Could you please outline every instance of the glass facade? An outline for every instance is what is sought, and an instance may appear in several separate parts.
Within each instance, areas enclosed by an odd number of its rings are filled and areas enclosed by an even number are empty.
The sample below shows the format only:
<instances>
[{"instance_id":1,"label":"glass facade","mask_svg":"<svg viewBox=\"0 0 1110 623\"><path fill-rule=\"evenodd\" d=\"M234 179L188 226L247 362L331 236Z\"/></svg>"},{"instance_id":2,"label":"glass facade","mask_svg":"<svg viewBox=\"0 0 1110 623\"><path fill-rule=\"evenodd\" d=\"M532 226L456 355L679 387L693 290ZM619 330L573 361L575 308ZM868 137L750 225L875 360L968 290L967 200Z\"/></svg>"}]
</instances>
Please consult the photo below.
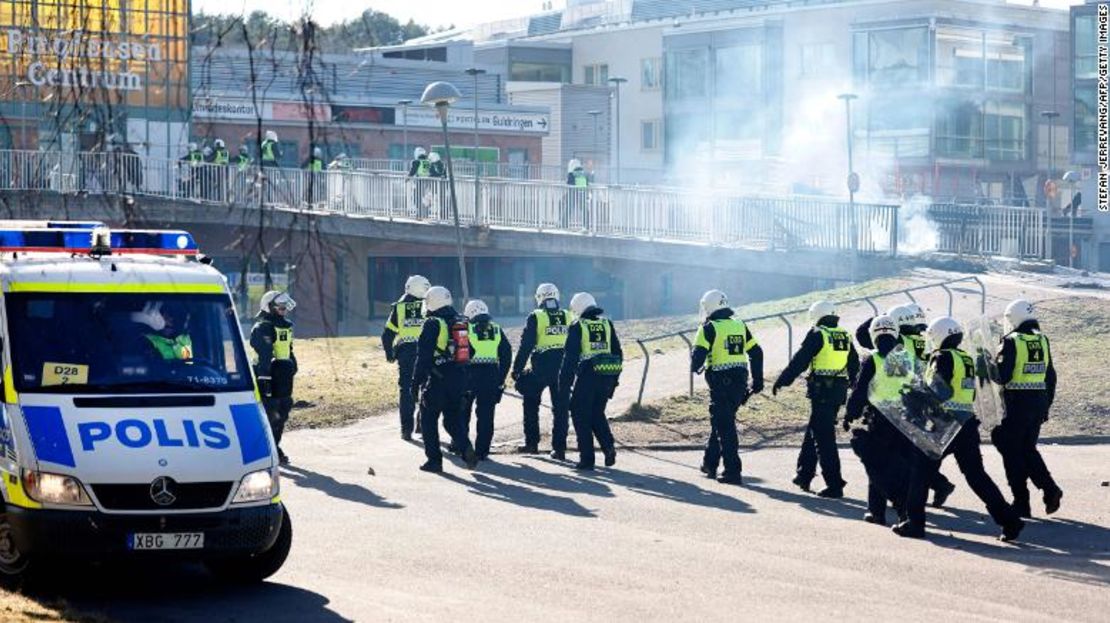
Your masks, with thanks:
<instances>
[{"instance_id":1,"label":"glass facade","mask_svg":"<svg viewBox=\"0 0 1110 623\"><path fill-rule=\"evenodd\" d=\"M1096 17L1093 4L1072 8L1072 82L1074 107L1072 157L1073 162L1080 164L1094 164L1097 138L1096 129L1097 115L1096 102L1097 78Z\"/></svg>"},{"instance_id":2,"label":"glass facade","mask_svg":"<svg viewBox=\"0 0 1110 623\"><path fill-rule=\"evenodd\" d=\"M24 85L3 97L6 115L26 114L28 118L74 119L83 133L97 127L102 132L124 132L129 115L162 121L185 121L190 103L188 62L189 0L0 0L0 79L2 83ZM79 131L68 128L57 131Z\"/></svg>"}]
</instances>

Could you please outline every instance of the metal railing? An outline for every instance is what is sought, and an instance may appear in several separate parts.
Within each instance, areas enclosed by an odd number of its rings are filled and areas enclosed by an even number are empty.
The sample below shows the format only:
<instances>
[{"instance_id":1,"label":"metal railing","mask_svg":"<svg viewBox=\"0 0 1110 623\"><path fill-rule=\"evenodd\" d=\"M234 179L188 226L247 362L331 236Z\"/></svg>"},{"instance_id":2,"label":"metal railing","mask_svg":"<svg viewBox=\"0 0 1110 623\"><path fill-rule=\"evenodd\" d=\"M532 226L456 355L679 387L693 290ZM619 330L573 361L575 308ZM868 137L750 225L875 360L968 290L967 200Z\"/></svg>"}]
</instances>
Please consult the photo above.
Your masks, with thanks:
<instances>
[{"instance_id":1,"label":"metal railing","mask_svg":"<svg viewBox=\"0 0 1110 623\"><path fill-rule=\"evenodd\" d=\"M844 202L815 198L736 197L721 192L595 185L582 189L558 183L483 178L479 184L456 183L459 217L463 225L560 232L584 235L771 249L811 249L897 255L898 205L856 203L854 209ZM433 178L410 178L403 174L342 170L312 171L266 167L228 165L146 158L127 152L92 152L0 151L0 189L65 193L80 192L146 196L208 204L329 212L359 217L449 224L451 216L447 180Z\"/></svg>"},{"instance_id":2,"label":"metal railing","mask_svg":"<svg viewBox=\"0 0 1110 623\"><path fill-rule=\"evenodd\" d=\"M943 252L989 256L1002 256L1018 258L1040 258L1045 256L1044 211L1020 207L955 204L932 204L928 211L929 219L936 225L938 233L937 250Z\"/></svg>"},{"instance_id":3,"label":"metal railing","mask_svg":"<svg viewBox=\"0 0 1110 623\"><path fill-rule=\"evenodd\" d=\"M481 177L503 179L530 181L565 182L568 174L565 165L547 165L527 163L486 162L476 163L472 161L455 158L453 164L456 176L472 178L478 169ZM657 186L666 185L671 178L664 170L651 168L621 167L621 182L625 185L648 185ZM379 158L351 158L352 169L361 171L407 173L411 165L411 160ZM592 183L607 184L615 182L615 171L610 167L594 167L589 173Z\"/></svg>"},{"instance_id":4,"label":"metal railing","mask_svg":"<svg viewBox=\"0 0 1110 623\"><path fill-rule=\"evenodd\" d=\"M972 276L962 278L891 290L865 296L835 301L838 306L862 302L868 304L875 316L880 314L879 307L874 303L875 299L902 294L913 302L917 302L912 293L921 290L940 288L947 294L947 309L949 317L954 313L954 295L950 285L955 284L972 282L978 286L980 297L980 313L986 313L986 287L978 277ZM651 354L646 344L663 340L680 338L692 353L693 345L688 336L697 332L698 327L687 330L634 339L645 358L636 405L641 404L647 381L651 360ZM747 324L767 320L779 320L787 327L787 351L791 357L794 351L793 326L789 318L808 312L808 307L742 319ZM694 396L694 374L692 370L689 374L689 395Z\"/></svg>"}]
</instances>

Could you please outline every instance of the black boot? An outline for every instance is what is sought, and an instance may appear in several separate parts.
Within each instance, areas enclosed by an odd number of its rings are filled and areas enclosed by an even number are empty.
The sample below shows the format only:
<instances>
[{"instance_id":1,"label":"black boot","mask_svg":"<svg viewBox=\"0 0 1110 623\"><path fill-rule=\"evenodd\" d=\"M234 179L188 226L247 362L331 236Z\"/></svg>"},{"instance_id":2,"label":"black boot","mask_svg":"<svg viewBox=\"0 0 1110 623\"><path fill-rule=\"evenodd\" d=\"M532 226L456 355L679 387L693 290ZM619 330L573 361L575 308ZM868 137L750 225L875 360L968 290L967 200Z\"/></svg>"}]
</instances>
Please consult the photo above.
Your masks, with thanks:
<instances>
[{"instance_id":1,"label":"black boot","mask_svg":"<svg viewBox=\"0 0 1110 623\"><path fill-rule=\"evenodd\" d=\"M558 450L554 450L550 453L549 457L554 460L561 461L566 461L565 451Z\"/></svg>"},{"instance_id":2,"label":"black boot","mask_svg":"<svg viewBox=\"0 0 1110 623\"><path fill-rule=\"evenodd\" d=\"M882 526L886 526L885 517L880 516L875 514L871 512L867 512L863 517L863 520L869 523Z\"/></svg>"},{"instance_id":3,"label":"black boot","mask_svg":"<svg viewBox=\"0 0 1110 623\"><path fill-rule=\"evenodd\" d=\"M609 450L603 451L604 457L604 463L606 467L612 467L616 462L616 452L615 448L610 448Z\"/></svg>"},{"instance_id":4,"label":"black boot","mask_svg":"<svg viewBox=\"0 0 1110 623\"><path fill-rule=\"evenodd\" d=\"M802 490L806 492L810 492L811 488L811 483L812 477L807 478L800 474L798 474L793 478L792 483L797 486Z\"/></svg>"},{"instance_id":5,"label":"black boot","mask_svg":"<svg viewBox=\"0 0 1110 623\"><path fill-rule=\"evenodd\" d=\"M1050 515L1059 510L1062 496L1062 490L1056 488L1054 491L1046 492L1043 497L1046 514Z\"/></svg>"},{"instance_id":6,"label":"black boot","mask_svg":"<svg viewBox=\"0 0 1110 623\"><path fill-rule=\"evenodd\" d=\"M932 507L937 508L943 507L946 501L956 488L951 482L948 482L935 490L931 504Z\"/></svg>"},{"instance_id":7,"label":"black boot","mask_svg":"<svg viewBox=\"0 0 1110 623\"><path fill-rule=\"evenodd\" d=\"M1016 540L1022 531L1025 525L1024 521L1019 518L1003 527L1003 531L999 538L1004 542L1008 542Z\"/></svg>"},{"instance_id":8,"label":"black boot","mask_svg":"<svg viewBox=\"0 0 1110 623\"><path fill-rule=\"evenodd\" d=\"M717 467L711 467L703 463L700 467L700 470L707 478L715 480L717 477Z\"/></svg>"},{"instance_id":9,"label":"black boot","mask_svg":"<svg viewBox=\"0 0 1110 623\"><path fill-rule=\"evenodd\" d=\"M521 454L539 454L538 446L535 444L525 444L517 448L517 452Z\"/></svg>"},{"instance_id":10,"label":"black boot","mask_svg":"<svg viewBox=\"0 0 1110 623\"><path fill-rule=\"evenodd\" d=\"M727 484L742 485L743 483L742 474L738 472L736 473L730 474L726 472L717 479L719 483Z\"/></svg>"},{"instance_id":11,"label":"black boot","mask_svg":"<svg viewBox=\"0 0 1110 623\"><path fill-rule=\"evenodd\" d=\"M442 472L442 463L440 462L427 461L418 468L422 471L433 473L438 473Z\"/></svg>"},{"instance_id":12,"label":"black boot","mask_svg":"<svg viewBox=\"0 0 1110 623\"><path fill-rule=\"evenodd\" d=\"M913 523L907 520L893 526L892 531L900 537L909 538L916 538L920 539L925 537L925 529L923 525Z\"/></svg>"}]
</instances>

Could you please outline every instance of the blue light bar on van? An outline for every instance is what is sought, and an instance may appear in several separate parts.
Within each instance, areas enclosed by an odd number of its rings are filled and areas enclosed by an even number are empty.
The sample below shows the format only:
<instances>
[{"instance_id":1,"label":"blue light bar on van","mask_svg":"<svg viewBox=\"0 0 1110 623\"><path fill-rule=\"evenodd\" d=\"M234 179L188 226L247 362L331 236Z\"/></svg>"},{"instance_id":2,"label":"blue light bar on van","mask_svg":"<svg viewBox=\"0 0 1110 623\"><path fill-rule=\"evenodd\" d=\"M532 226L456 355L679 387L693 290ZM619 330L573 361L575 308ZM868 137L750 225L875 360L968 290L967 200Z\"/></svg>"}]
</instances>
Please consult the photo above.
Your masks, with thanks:
<instances>
[{"instance_id":1,"label":"blue light bar on van","mask_svg":"<svg viewBox=\"0 0 1110 623\"><path fill-rule=\"evenodd\" d=\"M182 230L109 230L98 223L58 223L59 227L28 229L0 229L0 253L20 252L25 253L54 253L87 254L92 248L94 230L109 232L111 254L140 254L185 256L198 254L198 247L192 235Z\"/></svg>"}]
</instances>

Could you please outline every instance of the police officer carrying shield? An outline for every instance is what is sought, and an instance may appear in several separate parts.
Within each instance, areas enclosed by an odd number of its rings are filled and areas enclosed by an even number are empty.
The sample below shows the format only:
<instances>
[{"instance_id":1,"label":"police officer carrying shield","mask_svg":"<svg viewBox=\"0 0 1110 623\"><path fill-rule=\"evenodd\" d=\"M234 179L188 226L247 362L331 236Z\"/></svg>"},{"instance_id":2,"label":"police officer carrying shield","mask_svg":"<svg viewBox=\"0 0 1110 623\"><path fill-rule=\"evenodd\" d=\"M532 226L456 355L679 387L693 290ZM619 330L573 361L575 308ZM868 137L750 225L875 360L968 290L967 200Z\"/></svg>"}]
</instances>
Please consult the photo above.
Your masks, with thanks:
<instances>
[{"instance_id":1,"label":"police officer carrying shield","mask_svg":"<svg viewBox=\"0 0 1110 623\"><path fill-rule=\"evenodd\" d=\"M550 283L543 283L538 286L535 294L536 308L527 318L511 373L516 388L523 396L524 444L518 451L527 454L537 454L540 440L539 411L542 393L547 388L551 399L553 410L552 452L551 457L557 460L565 460L566 440L568 433L568 410L564 397L557 389L571 314L559 306L560 294L557 287Z\"/></svg>"},{"instance_id":2,"label":"police officer carrying shield","mask_svg":"<svg viewBox=\"0 0 1110 623\"><path fill-rule=\"evenodd\" d=\"M743 321L736 318L724 293L718 290L710 290L703 295L699 303L704 323L697 333L691 359L691 371L698 373L705 369L710 392L711 433L707 442L701 470L708 478L715 478L719 463L723 459L724 471L718 481L729 484L742 484L742 465L739 455L739 441L735 418L739 408L751 394L760 392L763 388L763 355L762 350ZM748 388L749 368L752 381L750 393Z\"/></svg>"},{"instance_id":3,"label":"police officer carrying shield","mask_svg":"<svg viewBox=\"0 0 1110 623\"><path fill-rule=\"evenodd\" d=\"M297 304L287 293L270 290L261 298L260 309L251 332L250 343L256 354L255 370L281 464L289 464L289 459L280 447L281 438L293 404L293 380L298 369L293 347L293 325L286 316Z\"/></svg>"},{"instance_id":4,"label":"police officer carrying shield","mask_svg":"<svg viewBox=\"0 0 1110 623\"><path fill-rule=\"evenodd\" d=\"M1007 480L1012 492L1016 511L1023 517L1031 517L1028 480L1042 491L1046 514L1052 514L1058 511L1063 492L1053 478L1037 448L1041 426L1048 419L1050 408L1054 400L1057 381L1048 339L1041 331L1033 306L1029 301L1020 299L1012 302L1005 310L1004 319L1010 332L1004 337L992 379L1001 386L1005 412L1002 422L992 431L992 441L1002 456Z\"/></svg>"},{"instance_id":5,"label":"police officer carrying shield","mask_svg":"<svg viewBox=\"0 0 1110 623\"><path fill-rule=\"evenodd\" d=\"M798 351L773 385L772 394L789 385L807 368L810 373L807 379L807 395L811 403L811 413L798 459L794 483L807 492L819 462L826 487L817 493L820 497L839 498L843 496L843 483L835 433L837 412L847 399L848 390L859 370L858 356L851 344L850 334L838 326L839 319L834 303L827 301L819 301L812 304L809 310L809 318L813 325Z\"/></svg>"},{"instance_id":6,"label":"police officer carrying shield","mask_svg":"<svg viewBox=\"0 0 1110 623\"><path fill-rule=\"evenodd\" d=\"M569 403L578 445L579 459L575 469L587 471L595 468L594 438L599 442L607 468L616 463L615 441L604 411L618 384L623 365L623 352L613 324L604 314L591 294L579 291L572 298L570 306L577 319L568 328L559 377L558 390Z\"/></svg>"},{"instance_id":7,"label":"police officer carrying shield","mask_svg":"<svg viewBox=\"0 0 1110 623\"><path fill-rule=\"evenodd\" d=\"M471 408L476 405L477 428L475 450L478 460L488 459L494 431L494 418L496 406L502 398L505 382L512 364L512 353L509 341L500 326L492 320L487 306L482 300L471 300L467 304L463 314L469 319L469 341L471 353L468 369L468 391L461 418L462 435L469 435Z\"/></svg>"},{"instance_id":8,"label":"police officer carrying shield","mask_svg":"<svg viewBox=\"0 0 1110 623\"><path fill-rule=\"evenodd\" d=\"M477 463L476 455L467 435L461 431L459 413L466 389L466 370L458 361L458 349L467 347L456 334L457 331L467 332L465 321L452 306L453 300L450 292L440 285L428 289L424 301L425 317L419 337L416 363L411 382L412 395L420 394L420 415L423 432L423 443L427 461L419 468L423 471L442 472L442 452L439 446L438 421L442 415L444 427L452 437L452 445L460 449L468 467L473 468Z\"/></svg>"},{"instance_id":9,"label":"police officer carrying shield","mask_svg":"<svg viewBox=\"0 0 1110 623\"><path fill-rule=\"evenodd\" d=\"M985 505L992 518L1003 530L1000 539L1007 541L1017 538L1025 524L1011 505L1005 501L999 489L984 468L980 449L979 422L974 413L974 404L976 393L976 368L972 357L959 348L963 338L963 328L951 317L942 317L933 321L927 328L928 341L933 348L925 373L925 381L946 410L964 423L945 453L954 455L960 470L971 488Z\"/></svg>"},{"instance_id":10,"label":"police officer carrying shield","mask_svg":"<svg viewBox=\"0 0 1110 623\"><path fill-rule=\"evenodd\" d=\"M401 437L408 442L412 438L416 397L412 392L412 379L417 356L417 346L424 322L423 301L431 285L428 279L420 275L411 275L405 282L405 294L393 305L381 337L383 350L388 362L396 362L398 366L399 406Z\"/></svg>"}]
</instances>

